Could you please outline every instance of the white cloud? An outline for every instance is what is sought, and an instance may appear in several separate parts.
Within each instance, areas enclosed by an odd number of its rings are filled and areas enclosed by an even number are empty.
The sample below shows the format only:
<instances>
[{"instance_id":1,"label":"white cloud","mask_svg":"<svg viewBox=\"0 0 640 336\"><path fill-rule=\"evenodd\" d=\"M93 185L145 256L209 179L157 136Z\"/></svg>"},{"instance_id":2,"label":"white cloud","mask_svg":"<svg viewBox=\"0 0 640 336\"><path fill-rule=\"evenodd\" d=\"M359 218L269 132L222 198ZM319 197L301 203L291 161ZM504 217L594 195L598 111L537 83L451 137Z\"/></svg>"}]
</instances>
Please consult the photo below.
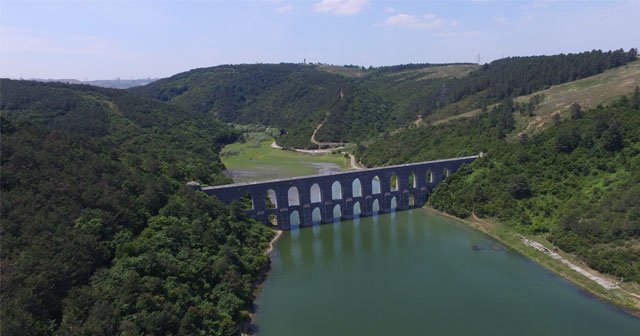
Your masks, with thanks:
<instances>
[{"instance_id":1,"label":"white cloud","mask_svg":"<svg viewBox=\"0 0 640 336\"><path fill-rule=\"evenodd\" d=\"M507 19L504 17L497 17L493 20L498 23L503 23L507 22Z\"/></svg>"},{"instance_id":2,"label":"white cloud","mask_svg":"<svg viewBox=\"0 0 640 336\"><path fill-rule=\"evenodd\" d=\"M338 15L351 15L356 14L362 11L364 7L370 0L323 0L318 2L313 5L315 11L324 13L329 12Z\"/></svg>"},{"instance_id":3,"label":"white cloud","mask_svg":"<svg viewBox=\"0 0 640 336\"><path fill-rule=\"evenodd\" d=\"M422 16L418 16L406 14L400 14L389 17L385 20L385 24L395 26L417 29L428 29L435 28L443 26L446 22L446 20L438 18L432 14L427 14Z\"/></svg>"},{"instance_id":4,"label":"white cloud","mask_svg":"<svg viewBox=\"0 0 640 336\"><path fill-rule=\"evenodd\" d=\"M292 5L285 5L287 6L283 6L276 9L276 12L282 14L287 14L292 12L294 8Z\"/></svg>"},{"instance_id":5,"label":"white cloud","mask_svg":"<svg viewBox=\"0 0 640 336\"><path fill-rule=\"evenodd\" d=\"M459 24L459 21L455 20L451 20L449 23L449 24L451 27L455 27L459 26L460 22Z\"/></svg>"}]
</instances>

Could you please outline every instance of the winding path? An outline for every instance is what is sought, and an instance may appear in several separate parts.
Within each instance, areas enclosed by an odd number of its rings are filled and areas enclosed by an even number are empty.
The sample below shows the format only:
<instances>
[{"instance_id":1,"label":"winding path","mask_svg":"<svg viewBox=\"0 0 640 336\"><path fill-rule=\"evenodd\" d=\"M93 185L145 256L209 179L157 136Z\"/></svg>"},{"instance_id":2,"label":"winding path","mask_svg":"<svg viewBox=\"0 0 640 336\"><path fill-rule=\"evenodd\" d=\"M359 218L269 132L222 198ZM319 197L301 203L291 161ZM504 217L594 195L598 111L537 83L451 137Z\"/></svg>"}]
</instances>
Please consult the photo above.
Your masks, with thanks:
<instances>
[{"instance_id":1,"label":"winding path","mask_svg":"<svg viewBox=\"0 0 640 336\"><path fill-rule=\"evenodd\" d=\"M293 149L294 151L307 154L328 154L335 151L344 148L342 147L336 147L338 148L321 149L311 150L297 149ZM366 167L359 163L354 155L343 151L339 153L348 154L350 158L350 165L351 169L358 170L365 169ZM284 147L279 146L275 140L274 140L270 146L270 147L274 149L278 149L282 150Z\"/></svg>"},{"instance_id":2,"label":"winding path","mask_svg":"<svg viewBox=\"0 0 640 336\"><path fill-rule=\"evenodd\" d=\"M315 128L310 139L311 142L319 146L323 146L336 147L343 146L347 143L337 142L321 142L317 141L316 136L316 135L319 130L324 124L328 118L329 114L327 113L325 117L321 123Z\"/></svg>"}]
</instances>

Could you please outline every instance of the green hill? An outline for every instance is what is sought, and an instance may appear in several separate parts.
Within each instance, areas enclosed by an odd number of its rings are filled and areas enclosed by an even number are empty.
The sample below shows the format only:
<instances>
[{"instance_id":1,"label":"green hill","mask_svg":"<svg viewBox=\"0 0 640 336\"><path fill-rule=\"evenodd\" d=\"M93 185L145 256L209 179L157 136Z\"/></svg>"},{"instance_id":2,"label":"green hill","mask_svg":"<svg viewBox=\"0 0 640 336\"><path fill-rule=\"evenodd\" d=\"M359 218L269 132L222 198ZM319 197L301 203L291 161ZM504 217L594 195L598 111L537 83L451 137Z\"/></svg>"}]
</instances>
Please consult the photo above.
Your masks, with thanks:
<instances>
[{"instance_id":1,"label":"green hill","mask_svg":"<svg viewBox=\"0 0 640 336\"><path fill-rule=\"evenodd\" d=\"M318 146L309 141L316 127L322 123L315 136L319 142L361 142L410 123L419 118L431 121L447 118L478 108L483 109L508 97L526 95L551 86L598 74L607 69L623 65L636 58L637 50L620 50L605 52L596 50L577 54L504 58L481 66L470 64L412 64L366 69L353 66L340 67L323 65L273 64L227 65L209 68L196 69L154 82L146 86L132 89L134 92L165 101L170 101L185 108L228 122L239 123L257 123L282 128L286 133L278 141L282 146L308 148Z\"/></svg>"},{"instance_id":2,"label":"green hill","mask_svg":"<svg viewBox=\"0 0 640 336\"><path fill-rule=\"evenodd\" d=\"M211 184L230 182L222 175L218 152L221 146L238 138L229 127L211 118L162 102L134 95L126 91L69 84L0 80L1 161L0 178L2 267L1 298L2 333L8 335L148 334L179 333L239 334L243 323L248 319L253 299L253 286L269 262L264 252L272 231L243 217L238 209L221 204L184 186L190 180Z\"/></svg>"},{"instance_id":3,"label":"green hill","mask_svg":"<svg viewBox=\"0 0 640 336\"><path fill-rule=\"evenodd\" d=\"M510 99L479 115L434 126L413 127L378 139L365 148L360 148L359 159L368 166L394 164L473 154L484 152L486 157L463 169L436 189L430 200L433 207L461 217L474 215L498 219L518 232L542 235L565 251L574 253L596 270L633 282L640 282L640 250L637 243L640 236L640 160L640 92L636 86L635 91L604 106L599 106L562 119L558 118L546 129L531 135L524 135L517 141L509 141L508 134L515 129L515 106Z\"/></svg>"}]
</instances>

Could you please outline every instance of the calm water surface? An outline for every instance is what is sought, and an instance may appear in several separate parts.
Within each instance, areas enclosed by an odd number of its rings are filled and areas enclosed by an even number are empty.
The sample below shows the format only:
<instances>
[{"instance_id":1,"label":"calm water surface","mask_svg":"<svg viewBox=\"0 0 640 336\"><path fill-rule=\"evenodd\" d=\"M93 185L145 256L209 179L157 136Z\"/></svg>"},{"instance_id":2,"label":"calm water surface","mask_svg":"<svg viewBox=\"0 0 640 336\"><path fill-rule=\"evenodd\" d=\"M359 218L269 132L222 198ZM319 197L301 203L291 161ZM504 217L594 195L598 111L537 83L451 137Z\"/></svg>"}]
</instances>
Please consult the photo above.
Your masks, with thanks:
<instances>
[{"instance_id":1,"label":"calm water surface","mask_svg":"<svg viewBox=\"0 0 640 336\"><path fill-rule=\"evenodd\" d=\"M640 320L595 299L531 261L506 249L497 242L455 221L419 209L285 232L276 245L272 259L272 269L257 300L256 329L259 336L316 335L628 335L640 336Z\"/></svg>"}]
</instances>

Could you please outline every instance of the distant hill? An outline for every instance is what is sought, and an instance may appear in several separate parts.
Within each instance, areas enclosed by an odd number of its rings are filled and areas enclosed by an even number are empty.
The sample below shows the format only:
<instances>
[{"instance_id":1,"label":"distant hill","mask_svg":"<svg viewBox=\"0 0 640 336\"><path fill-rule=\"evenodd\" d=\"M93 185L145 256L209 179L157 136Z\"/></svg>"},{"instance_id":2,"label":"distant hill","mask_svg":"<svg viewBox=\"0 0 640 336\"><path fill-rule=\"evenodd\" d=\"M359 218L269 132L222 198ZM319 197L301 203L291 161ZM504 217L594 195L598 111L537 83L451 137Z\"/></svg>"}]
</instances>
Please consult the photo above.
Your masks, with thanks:
<instances>
[{"instance_id":1,"label":"distant hill","mask_svg":"<svg viewBox=\"0 0 640 336\"><path fill-rule=\"evenodd\" d=\"M138 86L141 86L149 84L157 80L157 78L151 79L152 78L140 79L121 79L103 80L99 80L83 81L75 79L39 79L35 78L30 80L44 82L58 82L70 84L86 84L100 87L111 88L126 89Z\"/></svg>"},{"instance_id":2,"label":"distant hill","mask_svg":"<svg viewBox=\"0 0 640 336\"><path fill-rule=\"evenodd\" d=\"M300 64L260 64L226 65L192 70L159 80L145 86L132 88L132 92L173 103L227 122L240 123L259 123L284 129L286 134L277 141L285 147L317 147L309 139L318 125L323 125L315 134L315 139L321 142L361 142L420 119L433 121L458 115L474 109L482 109L509 97L527 95L545 88L594 75L625 64L635 59L638 53L634 48L628 51L620 50L604 52L597 50L575 54L505 58L481 66L473 64L410 64L367 69L355 66L304 65Z\"/></svg>"}]
</instances>

